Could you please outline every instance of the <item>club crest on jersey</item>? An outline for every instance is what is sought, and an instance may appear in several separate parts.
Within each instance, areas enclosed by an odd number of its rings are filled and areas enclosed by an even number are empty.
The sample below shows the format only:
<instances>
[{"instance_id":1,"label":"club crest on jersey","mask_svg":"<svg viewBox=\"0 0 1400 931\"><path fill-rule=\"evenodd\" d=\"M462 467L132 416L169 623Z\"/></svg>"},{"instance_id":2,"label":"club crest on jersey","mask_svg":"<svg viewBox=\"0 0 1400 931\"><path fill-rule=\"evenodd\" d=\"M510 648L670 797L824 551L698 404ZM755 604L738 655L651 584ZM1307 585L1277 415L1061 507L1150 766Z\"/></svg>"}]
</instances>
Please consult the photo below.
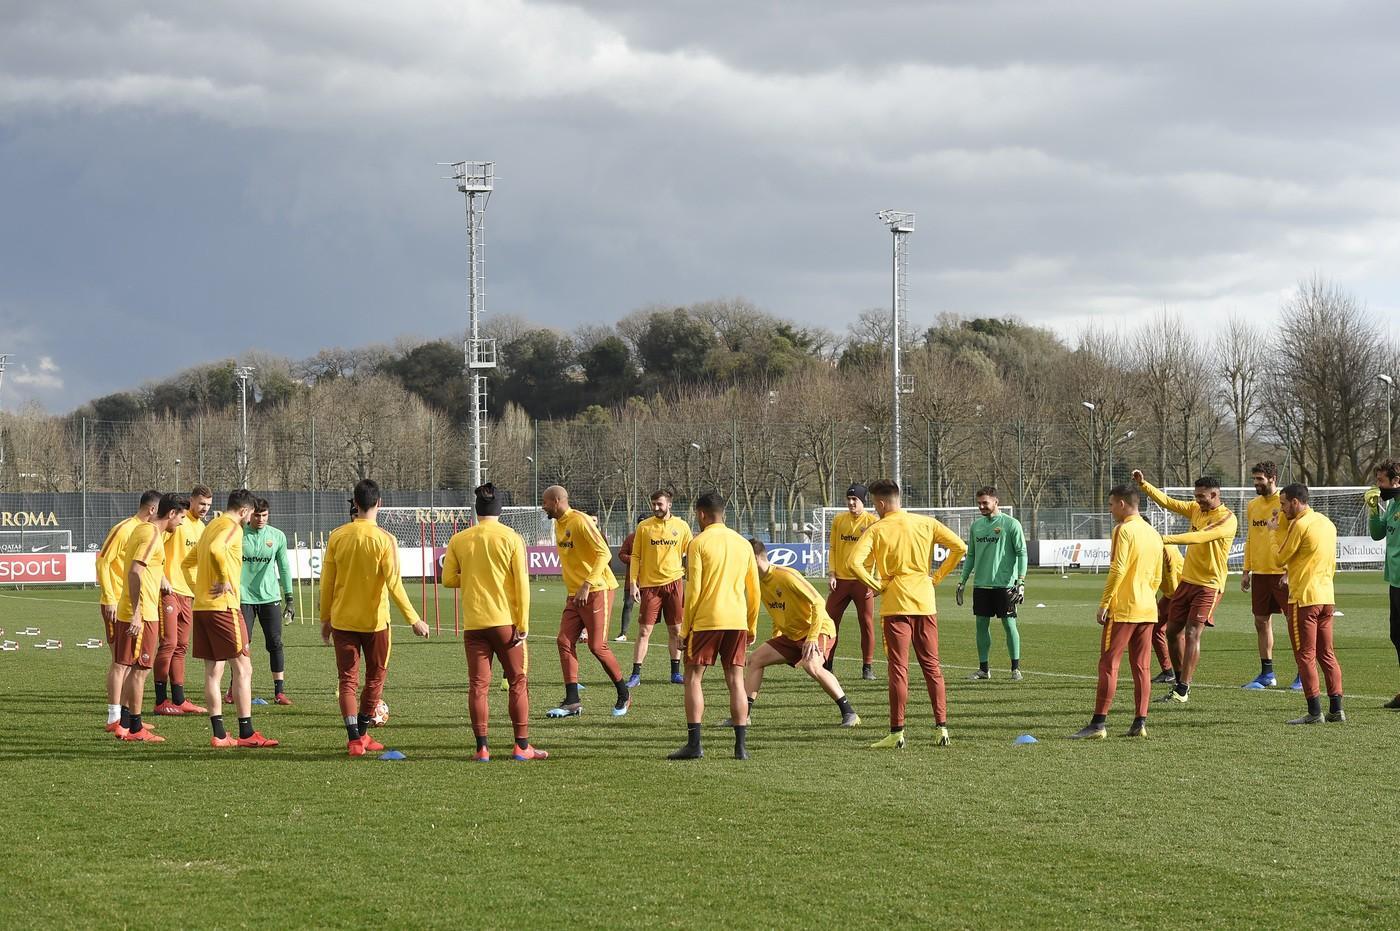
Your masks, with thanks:
<instances>
[{"instance_id":1,"label":"club crest on jersey","mask_svg":"<svg viewBox=\"0 0 1400 931\"><path fill-rule=\"evenodd\" d=\"M995 527L993 531L995 535L999 535L1002 533L1002 529L999 527Z\"/></svg>"},{"instance_id":2,"label":"club crest on jersey","mask_svg":"<svg viewBox=\"0 0 1400 931\"><path fill-rule=\"evenodd\" d=\"M273 548L274 544L272 540L268 540L266 541L265 542L265 546L269 548Z\"/></svg>"}]
</instances>

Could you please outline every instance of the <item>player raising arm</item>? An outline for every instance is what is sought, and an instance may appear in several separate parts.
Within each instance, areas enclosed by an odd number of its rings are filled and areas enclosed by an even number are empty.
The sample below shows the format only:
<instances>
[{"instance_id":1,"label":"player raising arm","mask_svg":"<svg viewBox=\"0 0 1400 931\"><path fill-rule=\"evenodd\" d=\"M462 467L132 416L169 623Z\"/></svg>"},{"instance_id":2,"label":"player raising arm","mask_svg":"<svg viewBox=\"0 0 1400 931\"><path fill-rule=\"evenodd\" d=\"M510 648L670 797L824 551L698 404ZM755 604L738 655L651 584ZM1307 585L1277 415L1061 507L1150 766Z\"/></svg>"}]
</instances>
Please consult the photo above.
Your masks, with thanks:
<instances>
[{"instance_id":1,"label":"player raising arm","mask_svg":"<svg viewBox=\"0 0 1400 931\"><path fill-rule=\"evenodd\" d=\"M936 519L901 511L899 485L884 478L869 485L880 520L863 534L850 555L854 573L871 589L882 594L881 613L888 668L888 688L890 704L890 735L872 745L871 749L902 749L906 746L905 715L908 698L908 655L911 645L923 672L938 731L937 745L948 746L946 691L939 660L935 586L951 573L967 550L961 538ZM949 550L946 558L936 571L931 569L938 544Z\"/></svg>"}]
</instances>

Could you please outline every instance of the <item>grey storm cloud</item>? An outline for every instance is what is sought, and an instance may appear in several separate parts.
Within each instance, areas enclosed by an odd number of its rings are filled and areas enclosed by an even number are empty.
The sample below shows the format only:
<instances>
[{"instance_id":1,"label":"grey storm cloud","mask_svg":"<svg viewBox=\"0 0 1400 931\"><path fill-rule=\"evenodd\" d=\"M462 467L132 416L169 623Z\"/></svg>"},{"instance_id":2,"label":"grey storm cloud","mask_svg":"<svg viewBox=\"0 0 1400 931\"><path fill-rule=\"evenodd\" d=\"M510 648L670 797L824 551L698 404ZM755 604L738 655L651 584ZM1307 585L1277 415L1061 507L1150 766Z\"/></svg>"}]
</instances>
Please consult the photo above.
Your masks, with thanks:
<instances>
[{"instance_id":1,"label":"grey storm cloud","mask_svg":"<svg viewBox=\"0 0 1400 931\"><path fill-rule=\"evenodd\" d=\"M5 383L5 407L30 397L55 410L203 361L255 348L288 354L460 330L464 305L462 204L434 162L462 158L495 159L500 183L487 212L487 308L563 328L617 318L641 306L739 294L784 317L840 329L862 309L886 301L888 238L873 216L883 206L917 211L920 225L911 244L911 309L920 323L942 312L1020 316L1070 333L1090 320L1127 321L1165 306L1191 314L1270 314L1301 275L1328 274L1383 314L1397 305L1400 185L1396 180L1400 10L1395 4L927 2L684 3L356 2L9 4L0 36L0 184L8 220L0 229L0 346L36 377ZM42 358L63 375L40 379Z\"/></svg>"}]
</instances>

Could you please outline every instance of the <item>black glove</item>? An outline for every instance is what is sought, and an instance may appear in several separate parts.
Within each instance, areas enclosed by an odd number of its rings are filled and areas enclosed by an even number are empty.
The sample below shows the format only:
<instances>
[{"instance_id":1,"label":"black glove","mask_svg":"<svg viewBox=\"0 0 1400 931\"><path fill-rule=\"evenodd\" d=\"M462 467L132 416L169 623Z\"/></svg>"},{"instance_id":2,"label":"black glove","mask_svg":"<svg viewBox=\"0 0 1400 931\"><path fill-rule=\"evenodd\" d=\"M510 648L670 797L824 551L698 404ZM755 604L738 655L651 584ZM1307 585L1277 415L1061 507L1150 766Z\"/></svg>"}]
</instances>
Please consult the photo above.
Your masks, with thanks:
<instances>
[{"instance_id":1,"label":"black glove","mask_svg":"<svg viewBox=\"0 0 1400 931\"><path fill-rule=\"evenodd\" d=\"M964 594L965 582L959 582L955 591L955 598L957 606L962 606L964 603Z\"/></svg>"},{"instance_id":2,"label":"black glove","mask_svg":"<svg viewBox=\"0 0 1400 931\"><path fill-rule=\"evenodd\" d=\"M284 596L284 623L290 623L294 621L296 616L293 597L290 593Z\"/></svg>"},{"instance_id":3,"label":"black glove","mask_svg":"<svg viewBox=\"0 0 1400 931\"><path fill-rule=\"evenodd\" d=\"M1024 582L1019 581L1008 589L1009 602L1013 607L1022 604L1025 599L1025 587Z\"/></svg>"}]
</instances>

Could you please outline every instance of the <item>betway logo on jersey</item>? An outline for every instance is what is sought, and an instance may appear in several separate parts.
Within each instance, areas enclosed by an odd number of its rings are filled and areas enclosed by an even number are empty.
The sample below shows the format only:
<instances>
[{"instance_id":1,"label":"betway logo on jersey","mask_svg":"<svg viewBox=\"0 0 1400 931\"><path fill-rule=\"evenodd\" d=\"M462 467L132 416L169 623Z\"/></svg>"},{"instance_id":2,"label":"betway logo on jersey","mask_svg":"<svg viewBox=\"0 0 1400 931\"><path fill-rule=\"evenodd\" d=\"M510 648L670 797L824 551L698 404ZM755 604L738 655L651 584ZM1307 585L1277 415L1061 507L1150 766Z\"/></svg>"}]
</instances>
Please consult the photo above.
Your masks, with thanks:
<instances>
[{"instance_id":1,"label":"betway logo on jersey","mask_svg":"<svg viewBox=\"0 0 1400 931\"><path fill-rule=\"evenodd\" d=\"M67 578L66 554L0 554L0 584L55 582L64 582Z\"/></svg>"},{"instance_id":2,"label":"betway logo on jersey","mask_svg":"<svg viewBox=\"0 0 1400 931\"><path fill-rule=\"evenodd\" d=\"M668 546L673 547L678 545L678 539L657 539L653 538L649 540L651 546Z\"/></svg>"}]
</instances>

